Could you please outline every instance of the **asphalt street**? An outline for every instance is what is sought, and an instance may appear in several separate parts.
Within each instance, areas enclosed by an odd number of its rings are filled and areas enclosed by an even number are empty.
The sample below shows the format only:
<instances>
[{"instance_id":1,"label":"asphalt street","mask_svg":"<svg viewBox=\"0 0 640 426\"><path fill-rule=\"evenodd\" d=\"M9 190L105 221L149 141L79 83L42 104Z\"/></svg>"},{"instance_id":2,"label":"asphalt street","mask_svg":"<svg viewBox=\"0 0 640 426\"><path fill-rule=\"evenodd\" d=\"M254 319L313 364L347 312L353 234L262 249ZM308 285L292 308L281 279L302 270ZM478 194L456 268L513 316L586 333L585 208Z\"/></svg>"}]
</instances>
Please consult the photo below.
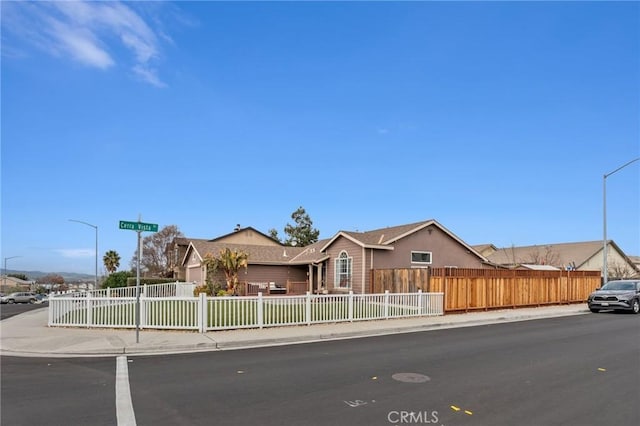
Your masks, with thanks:
<instances>
[{"instance_id":1,"label":"asphalt street","mask_svg":"<svg viewBox=\"0 0 640 426\"><path fill-rule=\"evenodd\" d=\"M31 310L43 308L48 307L48 303L41 304L0 304L0 321L11 317Z\"/></svg>"},{"instance_id":2,"label":"asphalt street","mask_svg":"<svg viewBox=\"0 0 640 426\"><path fill-rule=\"evenodd\" d=\"M190 354L129 358L127 363L132 405L137 425L381 425L398 424L465 425L637 425L640 412L640 316L604 313L531 321L277 347ZM116 358L55 359L2 357L2 425L97 425L116 424Z\"/></svg>"}]
</instances>

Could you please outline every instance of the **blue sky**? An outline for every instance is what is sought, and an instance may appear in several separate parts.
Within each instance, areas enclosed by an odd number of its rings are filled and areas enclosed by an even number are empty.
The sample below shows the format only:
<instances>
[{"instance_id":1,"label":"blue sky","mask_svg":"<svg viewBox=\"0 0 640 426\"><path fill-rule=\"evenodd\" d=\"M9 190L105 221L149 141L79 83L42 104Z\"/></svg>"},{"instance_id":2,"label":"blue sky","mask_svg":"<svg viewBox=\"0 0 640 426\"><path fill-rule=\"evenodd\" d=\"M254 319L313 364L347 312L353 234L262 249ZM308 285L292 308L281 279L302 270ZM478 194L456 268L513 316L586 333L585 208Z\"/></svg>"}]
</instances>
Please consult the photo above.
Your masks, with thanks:
<instances>
[{"instance_id":1,"label":"blue sky","mask_svg":"<svg viewBox=\"0 0 640 426\"><path fill-rule=\"evenodd\" d=\"M293 211L303 205L324 239L341 230L368 230L434 218L469 244L494 243L497 247L602 240L602 176L640 155L640 4L636 2L182 2L171 3L61 2L2 2L2 257L22 256L8 261L8 269L94 273L94 230L68 219L84 220L99 227L99 254L116 249L127 268L136 246L136 232L118 230L118 220L142 220L164 226L174 224L189 238L212 238L232 231L237 223L260 230L283 229ZM607 178L608 235L629 255L640 255L640 161Z\"/></svg>"}]
</instances>

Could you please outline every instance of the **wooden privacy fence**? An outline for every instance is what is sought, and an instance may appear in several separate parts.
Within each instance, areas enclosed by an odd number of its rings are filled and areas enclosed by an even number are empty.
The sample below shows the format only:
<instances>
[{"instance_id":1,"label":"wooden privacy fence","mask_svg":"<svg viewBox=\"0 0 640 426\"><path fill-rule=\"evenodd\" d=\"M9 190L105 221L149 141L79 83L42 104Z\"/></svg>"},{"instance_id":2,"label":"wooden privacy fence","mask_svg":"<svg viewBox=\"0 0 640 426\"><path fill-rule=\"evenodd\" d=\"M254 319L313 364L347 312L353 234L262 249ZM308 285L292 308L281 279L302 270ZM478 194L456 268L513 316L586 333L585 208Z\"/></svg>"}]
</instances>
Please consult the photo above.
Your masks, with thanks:
<instances>
[{"instance_id":1,"label":"wooden privacy fence","mask_svg":"<svg viewBox=\"0 0 640 426\"><path fill-rule=\"evenodd\" d=\"M543 271L487 269L437 268L417 268L415 269L383 269L371 271L371 293L380 293L387 290L393 293L405 293L420 290L424 292L442 292L445 296L445 312L480 310L586 302L588 295L601 284L601 276L599 271Z\"/></svg>"}]
</instances>

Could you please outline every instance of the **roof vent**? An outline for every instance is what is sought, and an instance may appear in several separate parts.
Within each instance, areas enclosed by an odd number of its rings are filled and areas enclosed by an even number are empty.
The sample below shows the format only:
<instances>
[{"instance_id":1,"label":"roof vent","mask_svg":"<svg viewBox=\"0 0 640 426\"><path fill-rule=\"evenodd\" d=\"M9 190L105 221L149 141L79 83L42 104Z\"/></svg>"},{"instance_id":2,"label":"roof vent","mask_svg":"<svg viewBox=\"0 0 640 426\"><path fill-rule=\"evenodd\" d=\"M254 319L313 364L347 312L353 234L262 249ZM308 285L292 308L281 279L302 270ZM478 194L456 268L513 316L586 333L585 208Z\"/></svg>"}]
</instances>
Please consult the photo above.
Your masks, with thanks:
<instances>
[{"instance_id":1,"label":"roof vent","mask_svg":"<svg viewBox=\"0 0 640 426\"><path fill-rule=\"evenodd\" d=\"M234 229L234 232L238 232L241 228L241 225L239 224L238 223Z\"/></svg>"}]
</instances>

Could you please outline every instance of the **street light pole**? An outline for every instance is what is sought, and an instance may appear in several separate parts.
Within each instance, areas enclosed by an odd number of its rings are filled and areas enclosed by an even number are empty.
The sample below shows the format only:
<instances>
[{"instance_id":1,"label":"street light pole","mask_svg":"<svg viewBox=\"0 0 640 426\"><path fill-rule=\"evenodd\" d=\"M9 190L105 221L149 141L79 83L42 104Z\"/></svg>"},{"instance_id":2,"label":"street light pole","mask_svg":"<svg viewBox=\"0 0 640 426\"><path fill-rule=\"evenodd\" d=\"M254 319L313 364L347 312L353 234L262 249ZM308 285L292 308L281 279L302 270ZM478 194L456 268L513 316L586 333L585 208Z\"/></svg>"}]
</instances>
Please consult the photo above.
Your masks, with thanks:
<instances>
[{"instance_id":1,"label":"street light pole","mask_svg":"<svg viewBox=\"0 0 640 426\"><path fill-rule=\"evenodd\" d=\"M23 256L13 256L9 257L5 257L4 260L4 268L3 283L3 287L7 288L6 287L7 269L7 260L8 260L21 257Z\"/></svg>"},{"instance_id":2,"label":"street light pole","mask_svg":"<svg viewBox=\"0 0 640 426\"><path fill-rule=\"evenodd\" d=\"M609 173L603 175L603 285L608 281L608 268L607 263L608 257L607 250L608 246L607 235L606 207L606 179L610 176L635 162L640 160L640 156L628 162Z\"/></svg>"},{"instance_id":3,"label":"street light pole","mask_svg":"<svg viewBox=\"0 0 640 426\"><path fill-rule=\"evenodd\" d=\"M70 221L80 223L91 227L95 229L95 275L94 290L98 290L98 226L83 221L71 219L68 220Z\"/></svg>"}]
</instances>

